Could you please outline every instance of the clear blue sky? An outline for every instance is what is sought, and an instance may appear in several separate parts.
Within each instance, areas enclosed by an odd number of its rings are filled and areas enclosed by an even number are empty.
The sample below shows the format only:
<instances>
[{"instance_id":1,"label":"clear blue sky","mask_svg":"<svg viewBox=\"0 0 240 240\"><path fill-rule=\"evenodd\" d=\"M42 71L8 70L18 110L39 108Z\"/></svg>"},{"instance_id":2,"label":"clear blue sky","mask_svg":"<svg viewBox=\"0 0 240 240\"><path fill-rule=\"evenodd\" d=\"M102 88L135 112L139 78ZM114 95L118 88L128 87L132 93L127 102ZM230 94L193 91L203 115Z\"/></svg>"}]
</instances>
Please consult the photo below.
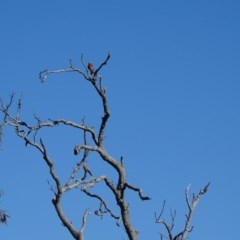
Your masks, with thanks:
<instances>
[{"instance_id":1,"label":"clear blue sky","mask_svg":"<svg viewBox=\"0 0 240 240\"><path fill-rule=\"evenodd\" d=\"M75 65L80 66L80 57L83 52L85 60L99 64L110 50L112 57L102 72L104 78L103 83L107 90L112 115L107 129L105 145L111 155L118 158L123 154L129 182L142 188L145 193L152 197L152 201L142 203L135 194L128 194L133 222L140 231L140 239L159 239L160 226L154 223L154 211L160 211L163 200L167 200L166 219L170 208L177 209L176 230L180 229L185 219L186 207L184 200L184 189L191 182L193 192L198 192L201 187L210 180L211 184L208 194L202 198L194 216L194 230L191 235L191 239L220 240L239 238L240 209L239 204L240 190L239 186L240 152L240 76L239 72L240 56L240 4L238 0L166 1L159 0L141 1L45 1L5 1L1 3L0 14L1 45L0 50L1 87L0 96L7 100L10 93L14 91L18 97L23 94L22 118L26 120L33 121L32 115L37 114L42 119L63 117L72 120L79 121L85 115L89 124L95 124L101 116L98 109L99 105L92 90L81 77L74 74L51 76L45 84L39 84L38 75L40 70L68 67L70 57ZM72 239L67 230L62 227L51 204L52 194L47 183L48 171L39 153L29 147L25 148L24 144L14 136L14 131L9 129L4 132L2 149L0 153L1 182L0 187L6 192L1 201L1 207L7 210L11 218L7 227L0 226L0 238L5 240L22 239L61 239L68 240ZM45 132L44 138L49 145L60 174L65 174L65 169L72 168L77 160L72 154L72 146L80 143L81 137L64 128L61 137L54 131ZM122 228L116 229L114 223L107 217L101 221L90 215L86 231L86 239L125 239ZM76 199L67 199L66 202L70 207L67 212L81 226L82 203L76 206ZM94 158L88 159L94 175L105 173L105 169L100 168ZM69 143L64 151L65 141Z\"/></svg>"}]
</instances>

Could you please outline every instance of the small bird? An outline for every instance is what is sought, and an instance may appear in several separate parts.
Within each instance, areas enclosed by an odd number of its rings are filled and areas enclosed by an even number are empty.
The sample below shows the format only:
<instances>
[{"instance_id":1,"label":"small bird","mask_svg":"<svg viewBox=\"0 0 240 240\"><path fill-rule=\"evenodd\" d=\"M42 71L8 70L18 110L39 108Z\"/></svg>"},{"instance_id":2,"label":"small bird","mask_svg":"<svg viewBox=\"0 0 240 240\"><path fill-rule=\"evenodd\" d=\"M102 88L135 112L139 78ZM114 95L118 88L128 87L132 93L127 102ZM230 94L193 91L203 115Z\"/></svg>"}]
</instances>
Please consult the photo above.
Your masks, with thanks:
<instances>
[{"instance_id":1,"label":"small bird","mask_svg":"<svg viewBox=\"0 0 240 240\"><path fill-rule=\"evenodd\" d=\"M85 174L89 173L92 177L92 174L88 166L84 164L83 167L83 168L85 172Z\"/></svg>"},{"instance_id":2,"label":"small bird","mask_svg":"<svg viewBox=\"0 0 240 240\"><path fill-rule=\"evenodd\" d=\"M83 167L84 171L84 175L81 179L82 181L86 179L88 173L89 174L92 176L92 175L91 171L90 171L88 166L84 164Z\"/></svg>"},{"instance_id":3,"label":"small bird","mask_svg":"<svg viewBox=\"0 0 240 240\"><path fill-rule=\"evenodd\" d=\"M93 63L90 62L90 64L89 62L87 67L91 74L95 73L94 72L94 67Z\"/></svg>"}]
</instances>

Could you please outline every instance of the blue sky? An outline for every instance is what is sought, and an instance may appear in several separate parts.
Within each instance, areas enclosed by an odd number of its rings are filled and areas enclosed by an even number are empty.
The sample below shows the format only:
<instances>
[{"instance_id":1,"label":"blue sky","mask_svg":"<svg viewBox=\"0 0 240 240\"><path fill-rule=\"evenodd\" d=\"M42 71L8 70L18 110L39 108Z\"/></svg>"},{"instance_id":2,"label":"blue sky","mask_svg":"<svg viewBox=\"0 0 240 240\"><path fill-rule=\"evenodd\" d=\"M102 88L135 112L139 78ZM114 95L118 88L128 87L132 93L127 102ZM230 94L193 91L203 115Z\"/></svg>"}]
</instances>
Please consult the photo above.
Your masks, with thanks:
<instances>
[{"instance_id":1,"label":"blue sky","mask_svg":"<svg viewBox=\"0 0 240 240\"><path fill-rule=\"evenodd\" d=\"M180 229L185 219L186 207L184 199L184 188L192 183L192 191L196 192L210 180L209 192L200 201L193 219L194 230L191 234L191 239L237 239L239 235L238 226L240 219L239 195L240 121L239 73L240 43L240 2L231 0L185 1L90 1L43 1L36 2L25 0L3 2L0 9L1 49L0 59L1 79L0 97L7 100L11 92L15 92L17 97L23 95L22 118L33 122L33 114L37 114L42 119L63 117L70 120L79 121L85 116L90 125L97 124L101 114L99 110L100 105L93 91L81 77L75 74L52 75L45 84L40 84L38 73L42 70L68 67L70 58L75 66L81 67L80 58L82 53L86 62L91 61L98 65L105 59L107 52L112 52L110 62L102 71L103 83L106 87L111 111L111 117L106 134L105 146L110 154L118 159L123 154L129 182L142 188L144 192L153 198L148 202L141 202L135 194L129 193L129 199L133 223L140 232L139 239L159 239L160 226L154 223L154 211L160 211L162 201L167 199L166 220L170 209L177 209L176 231ZM9 240L18 238L29 239L73 239L61 225L51 204L52 194L47 183L49 178L48 171L39 153L29 147L25 148L24 143L15 137L13 130L7 128L4 132L2 149L0 153L1 179L1 188L6 192L1 201L1 206L8 211L11 218L7 227L0 226L0 238ZM61 128L54 130L44 131L44 136L57 166L60 175L65 176L78 159L72 155L72 148L82 139L75 132L66 128ZM104 239L126 239L122 228L116 228L114 222L107 217L101 221L91 214L86 231L86 239L93 239L97 237ZM81 216L89 200L81 200L76 193L73 198L67 197L66 203L69 207L67 212L80 226ZM106 173L100 163L95 161L95 155L88 162L94 175ZM91 202L90 206L93 211L95 205Z\"/></svg>"}]
</instances>

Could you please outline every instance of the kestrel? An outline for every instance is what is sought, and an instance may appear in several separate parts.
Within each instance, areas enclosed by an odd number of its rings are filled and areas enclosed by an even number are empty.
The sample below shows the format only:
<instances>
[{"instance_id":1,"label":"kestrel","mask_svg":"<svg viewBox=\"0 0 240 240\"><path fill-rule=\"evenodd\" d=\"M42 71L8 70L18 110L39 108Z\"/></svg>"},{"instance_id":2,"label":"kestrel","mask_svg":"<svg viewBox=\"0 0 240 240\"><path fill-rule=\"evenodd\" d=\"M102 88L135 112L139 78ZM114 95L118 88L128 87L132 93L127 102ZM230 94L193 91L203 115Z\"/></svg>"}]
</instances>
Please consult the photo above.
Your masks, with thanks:
<instances>
[{"instance_id":1,"label":"kestrel","mask_svg":"<svg viewBox=\"0 0 240 240\"><path fill-rule=\"evenodd\" d=\"M84 164L83 167L83 168L85 172L85 174L89 173L91 175L92 177L92 175L91 171L90 171L88 166Z\"/></svg>"},{"instance_id":2,"label":"kestrel","mask_svg":"<svg viewBox=\"0 0 240 240\"><path fill-rule=\"evenodd\" d=\"M87 67L91 74L95 73L94 72L94 65L92 63L88 63L88 66Z\"/></svg>"}]
</instances>

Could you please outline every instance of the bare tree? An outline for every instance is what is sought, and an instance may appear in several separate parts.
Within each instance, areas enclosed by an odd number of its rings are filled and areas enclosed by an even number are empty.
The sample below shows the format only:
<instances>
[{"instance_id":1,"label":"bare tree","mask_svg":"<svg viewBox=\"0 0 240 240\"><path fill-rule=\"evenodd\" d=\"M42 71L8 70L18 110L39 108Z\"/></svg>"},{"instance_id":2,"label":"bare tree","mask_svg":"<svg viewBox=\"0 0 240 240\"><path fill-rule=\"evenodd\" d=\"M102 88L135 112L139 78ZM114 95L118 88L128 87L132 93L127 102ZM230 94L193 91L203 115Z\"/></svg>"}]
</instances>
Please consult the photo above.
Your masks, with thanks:
<instances>
[{"instance_id":1,"label":"bare tree","mask_svg":"<svg viewBox=\"0 0 240 240\"><path fill-rule=\"evenodd\" d=\"M39 77L42 83L46 82L49 76L53 74L74 72L78 74L92 86L100 100L102 107L102 116L99 120L99 125L94 127L88 126L84 117L80 123L62 118L50 119L43 121L38 116L34 116L34 125L21 118L22 102L21 98L18 100L16 112L11 114L10 108L13 104L14 94L11 95L9 100L6 105L0 98L0 110L3 114L3 122L0 129L2 133L2 127L8 126L13 127L17 136L24 141L25 145L33 147L40 152L49 170L50 176L53 183L49 183L53 194L52 203L58 216L62 223L76 240L84 240L84 234L90 210L86 208L81 220L81 227L75 227L77 223L73 223L65 213L62 200L66 192L72 191L74 189L80 189L83 194L92 199L94 199L98 202L98 206L94 212L97 216L102 217L107 213L113 218L117 225L123 224L124 228L129 240L136 240L138 236L138 232L134 227L130 218L130 211L128 201L125 194L127 190L134 191L138 196L140 200L150 200L150 197L144 195L141 188L133 185L127 181L123 157L116 159L108 153L104 145L105 131L110 116L110 112L108 103L106 90L102 85L102 79L100 72L110 59L110 53L108 53L106 58L99 66L95 67L93 63L85 63L82 55L81 59L82 67L80 68L73 66L71 60L68 68L55 70L45 70L39 73ZM61 125L80 131L82 137L82 141L75 144L72 148L73 154L80 157L73 169L69 173L69 177L64 181L57 172L55 165L56 160L53 160L50 155L46 143L41 134L43 129L54 128ZM185 240L187 234L191 229L190 225L191 221L192 213L200 198L207 190L208 185L190 202L187 194L188 188L186 191L186 198L189 210L184 230L175 237L172 236L173 223L171 227L163 220L161 220L162 212L156 219L156 223L161 223L166 227L168 234L170 240L180 239ZM115 174L114 180L106 174L97 176L93 176L92 171L87 164L87 160L91 153L95 153L101 161L110 167ZM118 209L117 210L109 205L103 193L94 192L94 190L99 184L103 184L108 191L110 191L115 200L115 205Z\"/></svg>"}]
</instances>

